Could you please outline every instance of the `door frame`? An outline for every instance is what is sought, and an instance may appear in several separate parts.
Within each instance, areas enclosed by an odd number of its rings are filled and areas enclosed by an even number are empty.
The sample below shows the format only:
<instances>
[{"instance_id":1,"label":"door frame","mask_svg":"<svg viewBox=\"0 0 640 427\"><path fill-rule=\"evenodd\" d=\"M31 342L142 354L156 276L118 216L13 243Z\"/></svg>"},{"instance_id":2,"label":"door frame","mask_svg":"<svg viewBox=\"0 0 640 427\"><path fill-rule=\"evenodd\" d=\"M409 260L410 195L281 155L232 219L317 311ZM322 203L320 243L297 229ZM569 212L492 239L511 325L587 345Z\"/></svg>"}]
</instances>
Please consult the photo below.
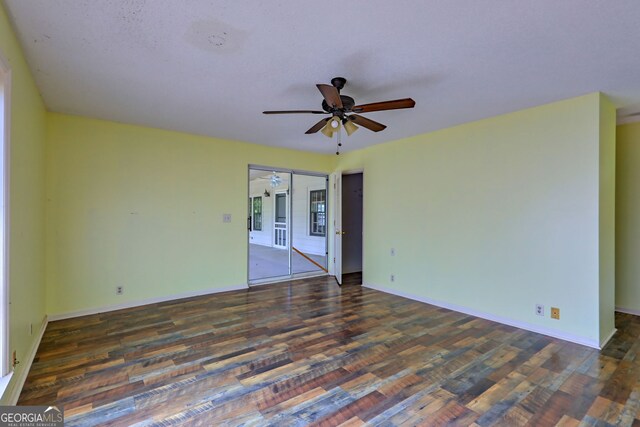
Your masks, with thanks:
<instances>
[{"instance_id":1,"label":"door frame","mask_svg":"<svg viewBox=\"0 0 640 427\"><path fill-rule=\"evenodd\" d=\"M334 205L331 211L333 214L333 231L333 259L332 268L330 268L330 274L333 274L338 284L342 286L342 193L342 178L344 175L363 174L363 207L362 222L363 226L362 247L362 251L363 257L362 261L363 285L364 283L365 259L365 235L364 231L365 219L365 211L364 207L365 193L365 171L363 167L358 169L352 169L343 171L339 170L333 173L332 177L334 197Z\"/></svg>"},{"instance_id":2,"label":"door frame","mask_svg":"<svg viewBox=\"0 0 640 427\"><path fill-rule=\"evenodd\" d=\"M338 285L342 285L342 174L341 170L332 174L333 180L333 197L334 201L333 216L333 274Z\"/></svg>"},{"instance_id":3,"label":"door frame","mask_svg":"<svg viewBox=\"0 0 640 427\"><path fill-rule=\"evenodd\" d=\"M10 195L11 167L11 123L13 76L11 65L6 57L0 51L0 70L3 88L3 95L1 101L4 103L1 110L3 114L3 132L0 147L3 151L1 173L3 173L2 182L2 201L3 217L0 223L0 242L1 247L0 268L0 359L0 386L6 386L9 376L13 371L10 354L10 282L11 278L10 271L10 211L11 199Z\"/></svg>"},{"instance_id":4,"label":"door frame","mask_svg":"<svg viewBox=\"0 0 640 427\"><path fill-rule=\"evenodd\" d=\"M248 164L247 173L247 181L246 194L250 194L251 170L259 170L280 173L289 173L291 178L287 197L288 201L288 213L289 217L288 234L289 269L290 275L270 277L264 279L250 280L250 232L248 226L245 240L247 243L246 261L247 269L246 275L247 279L247 287L264 285L301 278L309 277L324 276L331 273L319 272L291 273L292 253L292 232L293 226L292 205L291 201L293 196L294 188L294 175L301 175L321 177L325 178L327 199L327 211L330 212L331 207L329 201L330 188L329 181L330 175L327 173L294 169L290 169L253 164ZM330 227L327 227L327 231L325 234L325 247L326 265L327 269L331 269L329 243ZM275 224L275 191L274 194L274 202L273 219Z\"/></svg>"}]
</instances>

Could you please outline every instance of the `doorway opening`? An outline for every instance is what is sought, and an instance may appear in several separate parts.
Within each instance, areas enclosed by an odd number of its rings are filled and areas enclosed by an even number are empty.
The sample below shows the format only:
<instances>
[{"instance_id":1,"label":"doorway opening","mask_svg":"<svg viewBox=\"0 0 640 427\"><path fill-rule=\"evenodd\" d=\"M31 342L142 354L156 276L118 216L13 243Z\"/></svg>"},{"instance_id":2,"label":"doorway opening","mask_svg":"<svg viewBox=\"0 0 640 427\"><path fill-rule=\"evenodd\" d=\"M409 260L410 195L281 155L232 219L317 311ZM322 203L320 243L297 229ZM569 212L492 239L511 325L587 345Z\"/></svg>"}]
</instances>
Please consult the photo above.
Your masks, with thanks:
<instances>
[{"instance_id":1,"label":"doorway opening","mask_svg":"<svg viewBox=\"0 0 640 427\"><path fill-rule=\"evenodd\" d=\"M248 285L256 285L296 278L327 274L327 237L327 187L328 179L327 175L259 166L250 166L248 177Z\"/></svg>"},{"instance_id":2,"label":"doorway opening","mask_svg":"<svg viewBox=\"0 0 640 427\"><path fill-rule=\"evenodd\" d=\"M342 174L342 181L341 201L342 205L342 252L342 284L351 284L362 285L363 259L363 200L364 196L363 187L363 172L358 173Z\"/></svg>"},{"instance_id":3,"label":"doorway opening","mask_svg":"<svg viewBox=\"0 0 640 427\"><path fill-rule=\"evenodd\" d=\"M0 375L3 379L1 384L6 385L4 381L10 372L9 341L9 251L9 161L9 141L11 72L7 61L0 54Z\"/></svg>"}]
</instances>

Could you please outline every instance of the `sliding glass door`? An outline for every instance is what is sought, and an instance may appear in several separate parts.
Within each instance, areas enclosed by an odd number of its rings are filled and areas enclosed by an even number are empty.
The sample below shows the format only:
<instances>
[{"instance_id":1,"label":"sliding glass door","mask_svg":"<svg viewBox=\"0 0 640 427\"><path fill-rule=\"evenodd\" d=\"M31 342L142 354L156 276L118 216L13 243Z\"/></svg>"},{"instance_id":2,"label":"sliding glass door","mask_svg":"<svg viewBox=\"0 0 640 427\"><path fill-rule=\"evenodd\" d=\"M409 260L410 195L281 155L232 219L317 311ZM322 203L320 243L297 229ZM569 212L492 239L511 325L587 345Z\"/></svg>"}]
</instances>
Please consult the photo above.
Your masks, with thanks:
<instances>
[{"instance_id":1,"label":"sliding glass door","mask_svg":"<svg viewBox=\"0 0 640 427\"><path fill-rule=\"evenodd\" d=\"M292 231L292 273L326 273L327 261L327 228L326 224L327 176L317 176L294 173L293 177L292 214L293 218Z\"/></svg>"},{"instance_id":2,"label":"sliding glass door","mask_svg":"<svg viewBox=\"0 0 640 427\"><path fill-rule=\"evenodd\" d=\"M258 166L249 168L248 220L248 277L250 285L298 277L322 274L327 273L327 176Z\"/></svg>"}]
</instances>

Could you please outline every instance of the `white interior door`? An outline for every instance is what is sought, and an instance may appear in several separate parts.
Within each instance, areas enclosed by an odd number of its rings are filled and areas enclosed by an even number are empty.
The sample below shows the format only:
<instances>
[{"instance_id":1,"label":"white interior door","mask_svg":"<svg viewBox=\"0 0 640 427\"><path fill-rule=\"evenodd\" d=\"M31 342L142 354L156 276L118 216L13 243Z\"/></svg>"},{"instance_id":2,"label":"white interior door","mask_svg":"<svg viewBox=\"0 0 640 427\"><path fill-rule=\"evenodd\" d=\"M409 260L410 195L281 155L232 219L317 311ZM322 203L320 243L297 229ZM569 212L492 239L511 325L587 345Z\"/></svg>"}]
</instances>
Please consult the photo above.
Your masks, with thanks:
<instances>
[{"instance_id":1,"label":"white interior door","mask_svg":"<svg viewBox=\"0 0 640 427\"><path fill-rule=\"evenodd\" d=\"M342 227L342 176L340 172L334 174L334 228L335 232L334 237L334 273L338 284L342 285L342 234L343 236Z\"/></svg>"}]
</instances>

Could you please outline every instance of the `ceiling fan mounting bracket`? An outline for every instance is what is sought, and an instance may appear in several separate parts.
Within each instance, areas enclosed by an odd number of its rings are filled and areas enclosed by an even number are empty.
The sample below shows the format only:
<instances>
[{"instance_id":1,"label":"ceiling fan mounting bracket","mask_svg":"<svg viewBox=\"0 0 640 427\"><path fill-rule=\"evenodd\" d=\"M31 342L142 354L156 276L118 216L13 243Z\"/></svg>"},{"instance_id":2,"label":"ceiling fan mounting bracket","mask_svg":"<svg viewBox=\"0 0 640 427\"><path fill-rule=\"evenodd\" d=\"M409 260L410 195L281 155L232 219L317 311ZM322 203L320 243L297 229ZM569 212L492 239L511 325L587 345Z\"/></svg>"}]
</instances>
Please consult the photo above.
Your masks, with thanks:
<instances>
[{"instance_id":1,"label":"ceiling fan mounting bracket","mask_svg":"<svg viewBox=\"0 0 640 427\"><path fill-rule=\"evenodd\" d=\"M331 80L331 84L339 91L344 87L347 81L344 77L335 77Z\"/></svg>"}]
</instances>

